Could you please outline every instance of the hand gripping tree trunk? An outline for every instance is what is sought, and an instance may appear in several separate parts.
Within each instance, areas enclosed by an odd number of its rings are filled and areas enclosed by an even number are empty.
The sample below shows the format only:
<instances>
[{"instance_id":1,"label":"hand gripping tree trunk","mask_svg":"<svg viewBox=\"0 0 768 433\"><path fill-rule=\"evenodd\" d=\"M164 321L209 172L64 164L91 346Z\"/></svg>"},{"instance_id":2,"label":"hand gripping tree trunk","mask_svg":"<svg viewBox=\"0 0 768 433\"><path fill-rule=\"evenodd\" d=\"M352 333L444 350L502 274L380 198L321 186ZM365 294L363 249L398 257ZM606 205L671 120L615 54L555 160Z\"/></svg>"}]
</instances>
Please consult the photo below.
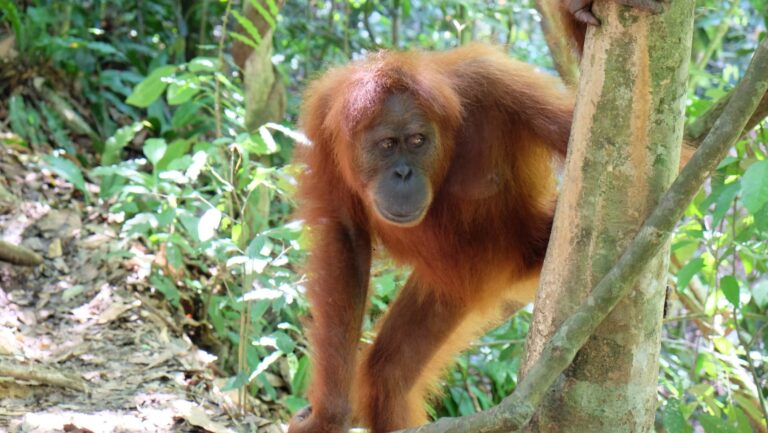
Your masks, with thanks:
<instances>
[{"instance_id":1,"label":"hand gripping tree trunk","mask_svg":"<svg viewBox=\"0 0 768 433\"><path fill-rule=\"evenodd\" d=\"M665 12L653 16L621 6L612 1L595 1L594 10L603 26L591 30L582 64L582 73L563 190L559 202L547 259L544 266L522 374L536 362L543 346L559 324L572 313L592 288L611 268L676 175L683 131L687 73L691 47L694 0L665 1ZM666 247L646 268L635 287L598 329L543 401L528 431L535 432L650 432L655 413L658 363L668 252Z\"/></svg>"}]
</instances>

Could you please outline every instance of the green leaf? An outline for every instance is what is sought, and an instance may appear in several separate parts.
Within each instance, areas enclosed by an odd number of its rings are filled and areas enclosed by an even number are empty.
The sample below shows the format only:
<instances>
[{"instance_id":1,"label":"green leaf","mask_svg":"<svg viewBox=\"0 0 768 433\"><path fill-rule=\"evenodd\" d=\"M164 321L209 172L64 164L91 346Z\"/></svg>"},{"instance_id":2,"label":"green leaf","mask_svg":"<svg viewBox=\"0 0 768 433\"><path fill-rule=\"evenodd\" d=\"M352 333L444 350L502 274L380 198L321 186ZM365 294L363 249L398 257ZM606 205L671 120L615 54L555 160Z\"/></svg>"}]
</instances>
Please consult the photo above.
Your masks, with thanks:
<instances>
[{"instance_id":1,"label":"green leaf","mask_svg":"<svg viewBox=\"0 0 768 433\"><path fill-rule=\"evenodd\" d=\"M295 342L291 339L289 335L281 331L277 331L272 334L275 339L277 348L285 354L289 354L293 352L295 348Z\"/></svg>"},{"instance_id":2,"label":"green leaf","mask_svg":"<svg viewBox=\"0 0 768 433\"><path fill-rule=\"evenodd\" d=\"M168 147L164 139L160 138L150 138L145 141L143 148L143 153L152 164L156 166L158 162L162 159L166 152L167 147Z\"/></svg>"},{"instance_id":3,"label":"green leaf","mask_svg":"<svg viewBox=\"0 0 768 433\"><path fill-rule=\"evenodd\" d=\"M139 107L145 108L152 104L163 92L166 88L167 84L163 79L175 74L177 67L174 65L165 65L156 69L140 83L136 86L131 94L126 100L127 103Z\"/></svg>"},{"instance_id":4,"label":"green leaf","mask_svg":"<svg viewBox=\"0 0 768 433\"><path fill-rule=\"evenodd\" d=\"M752 297L759 308L764 309L768 306L768 280L763 280L754 284L751 289Z\"/></svg>"},{"instance_id":5,"label":"green leaf","mask_svg":"<svg viewBox=\"0 0 768 433\"><path fill-rule=\"evenodd\" d=\"M715 209L712 214L712 226L718 226L731 206L733 201L741 188L741 183L737 181L717 189L718 198L717 196ZM715 194L714 190L712 194Z\"/></svg>"},{"instance_id":6,"label":"green leaf","mask_svg":"<svg viewBox=\"0 0 768 433\"><path fill-rule=\"evenodd\" d=\"M233 9L231 12L233 16L257 45L261 43L262 39L258 29L255 26L249 19ZM233 33L233 37L236 33Z\"/></svg>"},{"instance_id":7,"label":"green leaf","mask_svg":"<svg viewBox=\"0 0 768 433\"><path fill-rule=\"evenodd\" d=\"M201 120L199 113L202 105L194 101L190 101L177 107L172 117L172 125L174 129L181 129L192 125Z\"/></svg>"},{"instance_id":8,"label":"green leaf","mask_svg":"<svg viewBox=\"0 0 768 433\"><path fill-rule=\"evenodd\" d=\"M69 182L84 194L87 200L90 200L90 196L86 188L84 177L80 168L70 160L54 156L47 155L43 155L43 160L49 169Z\"/></svg>"},{"instance_id":9,"label":"green leaf","mask_svg":"<svg viewBox=\"0 0 768 433\"><path fill-rule=\"evenodd\" d=\"M739 307L739 298L740 290L739 281L735 277L728 275L730 276L725 276L720 279L720 287L727 300L733 305Z\"/></svg>"},{"instance_id":10,"label":"green leaf","mask_svg":"<svg viewBox=\"0 0 768 433\"><path fill-rule=\"evenodd\" d=\"M179 306L180 298L180 292L174 283L169 278L154 273L150 278L150 285L164 295L167 300L174 306Z\"/></svg>"},{"instance_id":11,"label":"green leaf","mask_svg":"<svg viewBox=\"0 0 768 433\"><path fill-rule=\"evenodd\" d=\"M768 202L768 160L763 160L752 164L745 172L742 179L742 195L745 208L753 215L757 214Z\"/></svg>"},{"instance_id":12,"label":"green leaf","mask_svg":"<svg viewBox=\"0 0 768 433\"><path fill-rule=\"evenodd\" d=\"M291 395L292 396L288 396L282 400L282 405L289 410L290 413L295 413L309 405L309 403L306 399L299 397Z\"/></svg>"},{"instance_id":13,"label":"green leaf","mask_svg":"<svg viewBox=\"0 0 768 433\"><path fill-rule=\"evenodd\" d=\"M670 400L664 408L663 417L663 425L668 433L693 433L693 429L683 418L679 410L679 400ZM674 409L669 407L674 403Z\"/></svg>"},{"instance_id":14,"label":"green leaf","mask_svg":"<svg viewBox=\"0 0 768 433\"><path fill-rule=\"evenodd\" d=\"M690 261L679 270L677 274L678 288L680 290L684 289L688 285L690 281L696 273L700 271L704 266L704 258L698 258Z\"/></svg>"},{"instance_id":15,"label":"green leaf","mask_svg":"<svg viewBox=\"0 0 768 433\"><path fill-rule=\"evenodd\" d=\"M124 57L123 54L110 44L102 42L94 41L90 41L85 44L85 47L99 54L104 55L114 55L120 57Z\"/></svg>"},{"instance_id":16,"label":"green leaf","mask_svg":"<svg viewBox=\"0 0 768 433\"><path fill-rule=\"evenodd\" d=\"M172 162L186 155L190 149L192 144L190 141L182 139L177 139L170 143L167 147L161 160L157 162L156 167L159 171L165 170Z\"/></svg>"},{"instance_id":17,"label":"green leaf","mask_svg":"<svg viewBox=\"0 0 768 433\"><path fill-rule=\"evenodd\" d=\"M219 68L219 64L217 59L212 57L196 57L189 62L187 66L190 72L196 73L201 72L216 72Z\"/></svg>"},{"instance_id":18,"label":"green leaf","mask_svg":"<svg viewBox=\"0 0 768 433\"><path fill-rule=\"evenodd\" d=\"M277 16L279 12L279 8L274 0L266 0L266 2L272 15Z\"/></svg>"},{"instance_id":19,"label":"green leaf","mask_svg":"<svg viewBox=\"0 0 768 433\"><path fill-rule=\"evenodd\" d=\"M255 8L260 15L269 25L272 30L276 27L276 22L272 15L262 5L259 0L250 0L251 5Z\"/></svg>"},{"instance_id":20,"label":"green leaf","mask_svg":"<svg viewBox=\"0 0 768 433\"><path fill-rule=\"evenodd\" d=\"M199 220L197 232L198 232L199 240L203 242L210 240L214 237L221 221L222 215L221 211L215 208L213 208L206 211Z\"/></svg>"},{"instance_id":21,"label":"green leaf","mask_svg":"<svg viewBox=\"0 0 768 433\"><path fill-rule=\"evenodd\" d=\"M0 9L3 13L2 16L10 22L17 40L20 43L23 39L21 28L22 27L21 22L18 11L13 1L9 0L0 0Z\"/></svg>"},{"instance_id":22,"label":"green leaf","mask_svg":"<svg viewBox=\"0 0 768 433\"><path fill-rule=\"evenodd\" d=\"M236 375L227 380L222 388L222 391L227 391L243 387L248 383L248 376L246 372L240 372Z\"/></svg>"},{"instance_id":23,"label":"green leaf","mask_svg":"<svg viewBox=\"0 0 768 433\"><path fill-rule=\"evenodd\" d=\"M707 414L701 414L698 418L703 428L706 433L739 433L737 430L720 418Z\"/></svg>"},{"instance_id":24,"label":"green leaf","mask_svg":"<svg viewBox=\"0 0 768 433\"><path fill-rule=\"evenodd\" d=\"M142 123L138 122L121 128L111 137L106 142L102 155L101 164L104 165L111 165L117 163L120 159L120 152L135 136L143 127Z\"/></svg>"},{"instance_id":25,"label":"green leaf","mask_svg":"<svg viewBox=\"0 0 768 433\"><path fill-rule=\"evenodd\" d=\"M306 356L304 356L299 359L298 366L295 373L291 379L291 388L294 394L303 394L308 387L309 377L309 358Z\"/></svg>"},{"instance_id":26,"label":"green leaf","mask_svg":"<svg viewBox=\"0 0 768 433\"><path fill-rule=\"evenodd\" d=\"M229 32L230 36L235 39L249 46L254 49L258 49L258 44L249 38L243 35L233 32Z\"/></svg>"},{"instance_id":27,"label":"green leaf","mask_svg":"<svg viewBox=\"0 0 768 433\"><path fill-rule=\"evenodd\" d=\"M728 421L738 433L752 433L753 431L748 417L745 412L735 405L731 405L726 408L726 412L728 416Z\"/></svg>"},{"instance_id":28,"label":"green leaf","mask_svg":"<svg viewBox=\"0 0 768 433\"><path fill-rule=\"evenodd\" d=\"M188 80L183 80L179 82L174 82L169 85L167 91L167 100L170 105L179 105L188 101L201 91L200 87L195 82Z\"/></svg>"}]
</instances>

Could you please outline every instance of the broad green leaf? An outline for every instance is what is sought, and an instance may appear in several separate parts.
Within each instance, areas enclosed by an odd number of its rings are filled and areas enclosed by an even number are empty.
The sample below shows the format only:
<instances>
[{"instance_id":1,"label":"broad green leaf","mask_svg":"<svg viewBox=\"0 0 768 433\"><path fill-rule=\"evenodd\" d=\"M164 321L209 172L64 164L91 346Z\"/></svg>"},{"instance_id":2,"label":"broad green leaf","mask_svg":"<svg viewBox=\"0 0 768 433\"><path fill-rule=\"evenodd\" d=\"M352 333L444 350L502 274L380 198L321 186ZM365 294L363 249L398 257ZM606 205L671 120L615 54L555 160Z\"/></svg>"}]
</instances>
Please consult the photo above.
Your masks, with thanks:
<instances>
[{"instance_id":1,"label":"broad green leaf","mask_svg":"<svg viewBox=\"0 0 768 433\"><path fill-rule=\"evenodd\" d=\"M215 208L213 208L206 211L201 217L199 221L197 230L200 241L204 242L212 239L215 235L221 221L222 215L221 211Z\"/></svg>"},{"instance_id":2,"label":"broad green leaf","mask_svg":"<svg viewBox=\"0 0 768 433\"><path fill-rule=\"evenodd\" d=\"M737 433L751 433L753 432L751 424L749 419L745 412L736 405L731 405L726 408L725 412L728 416L728 421Z\"/></svg>"},{"instance_id":3,"label":"broad green leaf","mask_svg":"<svg viewBox=\"0 0 768 433\"><path fill-rule=\"evenodd\" d=\"M6 20L10 23L13 29L17 41L23 40L24 36L22 33L22 26L19 14L17 8L12 0L0 0L0 12L4 12L0 16Z\"/></svg>"},{"instance_id":4,"label":"broad green leaf","mask_svg":"<svg viewBox=\"0 0 768 433\"><path fill-rule=\"evenodd\" d=\"M49 169L57 174L67 181L69 182L84 194L87 200L90 200L90 196L86 188L84 177L80 168L70 160L59 157L47 155L43 155L43 160Z\"/></svg>"},{"instance_id":5,"label":"broad green leaf","mask_svg":"<svg viewBox=\"0 0 768 433\"><path fill-rule=\"evenodd\" d=\"M174 129L181 129L200 121L200 117L199 112L202 106L202 105L194 101L189 101L186 103L182 104L176 108L172 117L172 125Z\"/></svg>"},{"instance_id":6,"label":"broad green leaf","mask_svg":"<svg viewBox=\"0 0 768 433\"><path fill-rule=\"evenodd\" d=\"M701 270L704 266L704 258L696 258L698 259L691 260L680 269L677 274L678 289L683 290L688 284L695 274Z\"/></svg>"},{"instance_id":7,"label":"broad green leaf","mask_svg":"<svg viewBox=\"0 0 768 433\"><path fill-rule=\"evenodd\" d=\"M302 394L307 389L309 380L309 358L306 356L302 356L299 360L294 374L291 380L291 385L292 391L296 394Z\"/></svg>"},{"instance_id":8,"label":"broad green leaf","mask_svg":"<svg viewBox=\"0 0 768 433\"><path fill-rule=\"evenodd\" d=\"M185 156L191 147L191 142L183 139L177 139L170 143L167 147L161 160L156 163L157 170L163 170L169 167L169 164L176 160ZM177 166L173 169L179 169ZM186 170L186 166L182 168Z\"/></svg>"},{"instance_id":9,"label":"broad green leaf","mask_svg":"<svg viewBox=\"0 0 768 433\"><path fill-rule=\"evenodd\" d=\"M188 101L197 94L201 90L197 83L189 81L172 82L168 87L167 94L167 100L170 105L179 105Z\"/></svg>"},{"instance_id":10,"label":"broad green leaf","mask_svg":"<svg viewBox=\"0 0 768 433\"><path fill-rule=\"evenodd\" d=\"M106 55L114 55L120 57L124 57L122 53L113 46L107 43L95 41L90 41L85 44L85 47L99 54Z\"/></svg>"},{"instance_id":11,"label":"broad green leaf","mask_svg":"<svg viewBox=\"0 0 768 433\"><path fill-rule=\"evenodd\" d=\"M127 103L139 107L145 108L152 104L163 92L166 88L167 84L164 79L175 74L177 67L174 65L166 65L155 69L140 83L136 86L131 94L126 100Z\"/></svg>"},{"instance_id":12,"label":"broad green leaf","mask_svg":"<svg viewBox=\"0 0 768 433\"><path fill-rule=\"evenodd\" d=\"M762 309L768 307L768 280L763 279L762 281L757 282L752 286L751 290L752 296L756 304Z\"/></svg>"},{"instance_id":13,"label":"broad green leaf","mask_svg":"<svg viewBox=\"0 0 768 433\"><path fill-rule=\"evenodd\" d=\"M260 44L262 40L261 34L260 34L258 29L255 26L249 19L238 12L239 11L232 10L231 12L233 16L243 28L247 33L256 45ZM238 33L232 33L234 35Z\"/></svg>"},{"instance_id":14,"label":"broad green leaf","mask_svg":"<svg viewBox=\"0 0 768 433\"><path fill-rule=\"evenodd\" d=\"M279 12L279 8L276 3L275 0L268 0L264 1L266 2L272 15L277 16Z\"/></svg>"},{"instance_id":15,"label":"broad green leaf","mask_svg":"<svg viewBox=\"0 0 768 433\"><path fill-rule=\"evenodd\" d=\"M732 342L724 337L717 336L711 339L716 349L720 352L725 355L730 355L735 352L735 348Z\"/></svg>"},{"instance_id":16,"label":"broad green leaf","mask_svg":"<svg viewBox=\"0 0 768 433\"><path fill-rule=\"evenodd\" d=\"M255 379L259 375L266 371L269 367L284 355L279 351L275 351L263 358L256 368L249 377L249 382Z\"/></svg>"},{"instance_id":17,"label":"broad green leaf","mask_svg":"<svg viewBox=\"0 0 768 433\"><path fill-rule=\"evenodd\" d=\"M150 278L150 285L164 295L167 300L174 306L178 306L180 301L180 293L176 285L167 277L156 274L153 274Z\"/></svg>"},{"instance_id":18,"label":"broad green leaf","mask_svg":"<svg viewBox=\"0 0 768 433\"><path fill-rule=\"evenodd\" d=\"M756 215L768 202L768 160L763 160L752 164L745 172L742 179L742 193L744 205L751 214Z\"/></svg>"},{"instance_id":19,"label":"broad green leaf","mask_svg":"<svg viewBox=\"0 0 768 433\"><path fill-rule=\"evenodd\" d=\"M693 433L693 429L680 411L680 400L674 399L670 399L664 407L663 418L665 427L669 433Z\"/></svg>"},{"instance_id":20,"label":"broad green leaf","mask_svg":"<svg viewBox=\"0 0 768 433\"><path fill-rule=\"evenodd\" d=\"M706 433L739 433L737 430L723 420L724 419L707 414L701 414L698 418L703 428Z\"/></svg>"},{"instance_id":21,"label":"broad green leaf","mask_svg":"<svg viewBox=\"0 0 768 433\"><path fill-rule=\"evenodd\" d=\"M143 127L142 123L136 122L137 123L123 127L116 131L114 135L107 140L102 154L101 165L111 165L119 162L121 150L128 144Z\"/></svg>"},{"instance_id":22,"label":"broad green leaf","mask_svg":"<svg viewBox=\"0 0 768 433\"><path fill-rule=\"evenodd\" d=\"M183 260L183 256L181 251L179 247L173 243L168 243L166 249L166 257L168 261L169 266L174 269L180 269L184 266Z\"/></svg>"},{"instance_id":23,"label":"broad green leaf","mask_svg":"<svg viewBox=\"0 0 768 433\"><path fill-rule=\"evenodd\" d=\"M291 339L289 335L281 331L277 331L272 334L275 339L276 345L279 350L286 354L292 353L296 346L295 342Z\"/></svg>"},{"instance_id":24,"label":"broad green leaf","mask_svg":"<svg viewBox=\"0 0 768 433\"><path fill-rule=\"evenodd\" d=\"M208 57L196 57L190 61L187 65L189 71L194 73L201 72L213 72L219 70L218 61L216 58Z\"/></svg>"},{"instance_id":25,"label":"broad green leaf","mask_svg":"<svg viewBox=\"0 0 768 433\"><path fill-rule=\"evenodd\" d=\"M271 133L266 127L263 126L259 128L259 134L266 146L266 154L272 154L278 152L280 148Z\"/></svg>"},{"instance_id":26,"label":"broad green leaf","mask_svg":"<svg viewBox=\"0 0 768 433\"><path fill-rule=\"evenodd\" d=\"M246 372L239 372L237 375L232 377L226 381L222 388L222 391L227 391L243 387L248 383L248 376Z\"/></svg>"},{"instance_id":27,"label":"broad green leaf","mask_svg":"<svg viewBox=\"0 0 768 433\"><path fill-rule=\"evenodd\" d=\"M739 281L734 277L729 275L721 278L720 281L720 287L727 300L734 306L739 306L739 298L740 290Z\"/></svg>"},{"instance_id":28,"label":"broad green leaf","mask_svg":"<svg viewBox=\"0 0 768 433\"><path fill-rule=\"evenodd\" d=\"M255 50L258 49L258 43L255 42L251 39L246 36L239 34L235 32L230 32L229 34L232 38L237 40L247 45Z\"/></svg>"},{"instance_id":29,"label":"broad green leaf","mask_svg":"<svg viewBox=\"0 0 768 433\"><path fill-rule=\"evenodd\" d=\"M309 405L308 400L302 398L295 395L291 395L281 400L281 404L292 413L296 413L300 410ZM293 389L291 390L296 394L301 394Z\"/></svg>"},{"instance_id":30,"label":"broad green leaf","mask_svg":"<svg viewBox=\"0 0 768 433\"><path fill-rule=\"evenodd\" d=\"M715 209L712 215L712 226L717 226L721 221L731 206L733 201L741 188L741 183L737 181L732 183L725 185L717 190L718 197L717 197Z\"/></svg>"},{"instance_id":31,"label":"broad green leaf","mask_svg":"<svg viewBox=\"0 0 768 433\"><path fill-rule=\"evenodd\" d=\"M260 0L250 0L251 5L256 9L259 14L269 25L272 30L276 27L276 22L271 13L265 8L261 4Z\"/></svg>"},{"instance_id":32,"label":"broad green leaf","mask_svg":"<svg viewBox=\"0 0 768 433\"><path fill-rule=\"evenodd\" d=\"M143 153L152 164L156 166L158 162L162 159L168 147L164 139L160 138L150 138L145 141L143 148Z\"/></svg>"}]
</instances>

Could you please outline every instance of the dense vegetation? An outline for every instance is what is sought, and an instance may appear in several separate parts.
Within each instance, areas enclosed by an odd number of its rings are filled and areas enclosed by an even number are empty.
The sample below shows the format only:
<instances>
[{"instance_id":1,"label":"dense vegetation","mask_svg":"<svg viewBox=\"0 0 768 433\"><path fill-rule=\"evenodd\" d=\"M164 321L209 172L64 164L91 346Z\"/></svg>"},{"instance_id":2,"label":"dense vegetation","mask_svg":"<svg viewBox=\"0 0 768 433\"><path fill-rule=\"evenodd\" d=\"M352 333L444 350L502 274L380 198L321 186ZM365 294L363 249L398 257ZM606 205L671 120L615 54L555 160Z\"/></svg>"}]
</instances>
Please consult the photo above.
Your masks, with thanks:
<instances>
[{"instance_id":1,"label":"dense vegetation","mask_svg":"<svg viewBox=\"0 0 768 433\"><path fill-rule=\"evenodd\" d=\"M299 321L307 312L301 267L307 239L300 223L291 218L297 166L290 164L293 147L303 145L295 124L302 91L308 80L328 67L385 47L441 49L476 40L507 44L510 55L552 70L552 64L533 2L478 2L401 0L295 1L281 7L273 1L257 2L259 15L274 30L272 59L288 92L284 119L248 131L241 73L230 55L233 42L255 46L262 42L241 11L243 5L220 1L102 1L0 0L0 145L31 148L43 166L75 185L82 199L113 215L126 246L138 243L157 255L148 277L148 290L167 301L196 343L218 354L220 366L231 378L228 385L284 408L286 416L305 405L308 356ZM765 122L738 143L688 210L674 239L669 298L660 374L658 432L768 432L765 397L768 392L768 126ZM743 72L757 42L766 36L767 0L699 0L690 81L689 124L729 90ZM460 415L490 407L512 391L530 316L529 308L473 344L444 379L444 394L431 407L436 415ZM366 326L369 331L407 274L380 256L374 267L372 314Z\"/></svg>"}]
</instances>

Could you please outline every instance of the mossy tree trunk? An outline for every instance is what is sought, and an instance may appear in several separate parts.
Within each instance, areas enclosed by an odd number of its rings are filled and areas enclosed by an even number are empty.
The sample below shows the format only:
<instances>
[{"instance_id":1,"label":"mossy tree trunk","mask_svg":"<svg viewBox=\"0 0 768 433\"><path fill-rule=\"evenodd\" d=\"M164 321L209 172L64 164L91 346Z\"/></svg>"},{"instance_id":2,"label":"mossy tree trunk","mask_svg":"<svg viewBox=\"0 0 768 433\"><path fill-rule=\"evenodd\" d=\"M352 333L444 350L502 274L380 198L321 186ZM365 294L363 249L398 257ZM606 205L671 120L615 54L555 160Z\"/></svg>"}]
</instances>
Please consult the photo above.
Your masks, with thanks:
<instances>
[{"instance_id":1,"label":"mossy tree trunk","mask_svg":"<svg viewBox=\"0 0 768 433\"><path fill-rule=\"evenodd\" d=\"M272 62L274 23L277 17L270 9L267 0L259 0L260 10L256 9L251 1L244 2L243 15L259 33L256 48L237 40L233 42L232 55L236 65L240 67L243 74L245 105L246 109L245 124L247 130L254 132L268 122L278 122L283 119L286 107L286 92L282 77ZM259 233L267 228L270 211L271 199L270 190L263 185L248 196L244 209L245 215L242 235L240 239L240 246L244 247ZM237 25L235 32L254 40L253 36L244 30L242 25ZM274 0L274 6L279 9L283 6L285 0Z\"/></svg>"},{"instance_id":2,"label":"mossy tree trunk","mask_svg":"<svg viewBox=\"0 0 768 433\"><path fill-rule=\"evenodd\" d=\"M260 1L262 11L257 11L250 1L245 1L243 8L243 14L253 25L258 32L261 38L256 49L236 40L233 44L232 55L235 62L243 71L244 76L246 111L246 128L253 131L268 122L277 122L282 120L286 105L286 96L285 87L279 73L272 63L273 43L272 38L274 30L270 25L270 21L264 18L264 14L268 12L269 8L266 1ZM238 24L236 32L244 35L248 35ZM275 4L279 9L284 4L284 0L276 0Z\"/></svg>"},{"instance_id":3,"label":"mossy tree trunk","mask_svg":"<svg viewBox=\"0 0 768 433\"><path fill-rule=\"evenodd\" d=\"M563 189L556 214L552 238L537 298L522 374L535 363L545 343L564 319L571 315L595 284L610 270L676 175L683 131L687 73L691 47L694 0L667 1L665 13L653 16L604 0L596 1L593 9L602 22L602 27L590 30L585 53ZM669 252L667 247L646 267L637 285L597 330L545 398L528 430L534 432L618 433L651 431L655 413L661 326Z\"/></svg>"}]
</instances>

